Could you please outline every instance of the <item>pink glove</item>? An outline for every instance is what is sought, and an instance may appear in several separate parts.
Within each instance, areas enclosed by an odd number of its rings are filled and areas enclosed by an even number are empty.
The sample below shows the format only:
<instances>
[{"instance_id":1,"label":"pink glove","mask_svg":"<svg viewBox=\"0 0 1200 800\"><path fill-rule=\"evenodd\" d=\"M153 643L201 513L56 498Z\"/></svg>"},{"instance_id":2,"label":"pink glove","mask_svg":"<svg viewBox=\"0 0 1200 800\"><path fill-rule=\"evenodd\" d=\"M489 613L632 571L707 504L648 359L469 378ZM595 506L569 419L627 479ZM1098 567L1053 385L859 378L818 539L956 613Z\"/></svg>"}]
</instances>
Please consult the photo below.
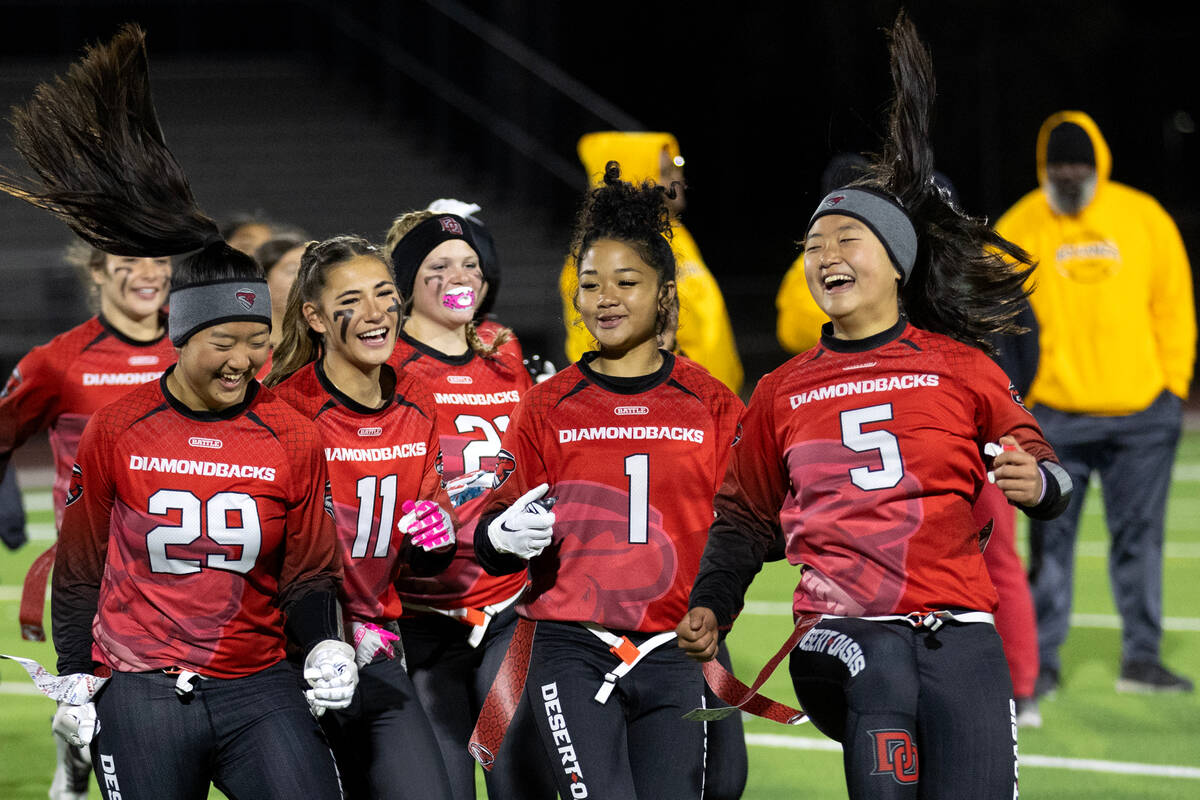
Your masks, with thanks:
<instances>
[{"instance_id":1,"label":"pink glove","mask_svg":"<svg viewBox=\"0 0 1200 800\"><path fill-rule=\"evenodd\" d=\"M396 525L400 532L411 536L412 543L428 551L445 547L455 542L455 532L448 513L436 503L428 500L417 501L405 500L401 507L405 514Z\"/></svg>"},{"instance_id":2,"label":"pink glove","mask_svg":"<svg viewBox=\"0 0 1200 800\"><path fill-rule=\"evenodd\" d=\"M355 647L355 661L360 669L370 663L381 654L392 660L395 656L395 651L391 643L399 640L399 635L371 623L361 623L355 622L351 625L353 633L353 643Z\"/></svg>"}]
</instances>

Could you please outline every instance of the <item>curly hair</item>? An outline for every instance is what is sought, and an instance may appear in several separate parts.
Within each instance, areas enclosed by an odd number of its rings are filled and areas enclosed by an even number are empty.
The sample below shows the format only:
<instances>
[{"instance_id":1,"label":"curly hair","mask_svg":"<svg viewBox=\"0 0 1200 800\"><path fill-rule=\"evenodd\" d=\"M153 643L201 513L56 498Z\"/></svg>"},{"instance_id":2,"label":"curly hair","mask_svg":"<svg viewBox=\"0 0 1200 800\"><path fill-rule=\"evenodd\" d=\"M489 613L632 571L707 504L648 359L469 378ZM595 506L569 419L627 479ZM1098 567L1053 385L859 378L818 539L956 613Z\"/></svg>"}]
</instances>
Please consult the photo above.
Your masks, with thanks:
<instances>
[{"instance_id":1,"label":"curly hair","mask_svg":"<svg viewBox=\"0 0 1200 800\"><path fill-rule=\"evenodd\" d=\"M361 255L376 258L391 273L391 264L378 248L362 237L343 235L320 241L307 242L296 278L289 292L282 325L281 338L273 354L271 371L263 382L269 387L274 386L305 365L320 357L323 337L309 326L303 310L304 303L317 303L326 284L329 272L334 268Z\"/></svg>"},{"instance_id":2,"label":"curly hair","mask_svg":"<svg viewBox=\"0 0 1200 800\"><path fill-rule=\"evenodd\" d=\"M578 269L584 256L594 243L603 240L614 240L624 243L635 251L645 264L655 270L661 286L676 279L676 259L670 243L673 235L671 215L665 199L675 197L675 181L668 189L648 179L637 185L621 179L619 162L608 161L601 184L588 192L577 215L571 243L570 256ZM659 310L655 333L661 334L666 328L672 309L662 303ZM574 303L578 311L577 294Z\"/></svg>"},{"instance_id":3,"label":"curly hair","mask_svg":"<svg viewBox=\"0 0 1200 800\"><path fill-rule=\"evenodd\" d=\"M184 172L165 143L151 96L144 33L137 25L125 25L109 43L88 47L82 60L71 66L66 74L36 87L32 100L12 112L13 144L37 177L22 177L7 171L0 173L0 189L50 212L65 222L80 238L100 251L122 256L155 257L190 253L175 269L173 284L176 288L209 280L262 277L261 270L252 258L230 248L222 238L216 222L199 210Z\"/></svg>"},{"instance_id":4,"label":"curly hair","mask_svg":"<svg viewBox=\"0 0 1200 800\"><path fill-rule=\"evenodd\" d=\"M993 334L1018 334L1026 331L1015 321L1029 293L1028 278L1034 267L1033 259L1022 248L998 235L983 219L966 215L934 180L934 156L930 141L936 90L931 58L905 11L900 11L890 33L890 60L894 91L888 118L888 136L881 154L870 161L863 178L853 183L894 196L907 212L918 234L918 253L911 277L900 290L900 307L915 326L943 334L993 353L994 348L987 338Z\"/></svg>"}]
</instances>

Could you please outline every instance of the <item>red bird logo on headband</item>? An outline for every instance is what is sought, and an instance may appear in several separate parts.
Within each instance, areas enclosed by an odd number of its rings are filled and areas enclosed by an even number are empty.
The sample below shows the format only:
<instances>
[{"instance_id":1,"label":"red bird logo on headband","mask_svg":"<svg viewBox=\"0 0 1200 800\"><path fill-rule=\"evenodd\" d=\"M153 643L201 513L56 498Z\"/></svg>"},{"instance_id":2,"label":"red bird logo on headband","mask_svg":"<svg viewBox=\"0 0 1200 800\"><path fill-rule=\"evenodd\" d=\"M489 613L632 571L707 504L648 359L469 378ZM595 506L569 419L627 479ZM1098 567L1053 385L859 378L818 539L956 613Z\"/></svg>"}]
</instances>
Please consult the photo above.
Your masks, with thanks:
<instances>
[{"instance_id":1,"label":"red bird logo on headband","mask_svg":"<svg viewBox=\"0 0 1200 800\"><path fill-rule=\"evenodd\" d=\"M248 310L249 310L253 307L256 300L256 293L248 289L243 288L236 291L235 296L242 305Z\"/></svg>"},{"instance_id":2,"label":"red bird logo on headband","mask_svg":"<svg viewBox=\"0 0 1200 800\"><path fill-rule=\"evenodd\" d=\"M839 195L837 196L831 197L826 201L825 205L830 206L835 206L839 204L845 199L845 195Z\"/></svg>"},{"instance_id":3,"label":"red bird logo on headband","mask_svg":"<svg viewBox=\"0 0 1200 800\"><path fill-rule=\"evenodd\" d=\"M458 221L451 217L442 217L439 219L443 231L456 235L462 235L462 228Z\"/></svg>"}]
</instances>

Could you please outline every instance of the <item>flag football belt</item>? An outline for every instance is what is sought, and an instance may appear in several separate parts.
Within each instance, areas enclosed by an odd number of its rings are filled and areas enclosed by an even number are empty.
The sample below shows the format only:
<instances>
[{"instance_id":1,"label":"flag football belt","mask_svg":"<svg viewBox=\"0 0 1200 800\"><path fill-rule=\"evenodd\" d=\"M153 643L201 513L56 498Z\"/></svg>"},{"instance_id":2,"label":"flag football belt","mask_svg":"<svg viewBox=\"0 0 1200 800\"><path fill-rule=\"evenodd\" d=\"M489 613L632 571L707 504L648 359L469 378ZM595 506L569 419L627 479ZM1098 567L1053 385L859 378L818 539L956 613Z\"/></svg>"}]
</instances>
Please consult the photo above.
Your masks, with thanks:
<instances>
[{"instance_id":1,"label":"flag football belt","mask_svg":"<svg viewBox=\"0 0 1200 800\"><path fill-rule=\"evenodd\" d=\"M167 676L176 678L175 689L176 694L182 699L189 700L194 694L198 681L206 678L198 673L180 667L174 666L157 670Z\"/></svg>"},{"instance_id":2,"label":"flag football belt","mask_svg":"<svg viewBox=\"0 0 1200 800\"><path fill-rule=\"evenodd\" d=\"M19 612L20 633L23 639L31 641L45 641L44 614L48 578L54 563L57 545L57 541L34 560L30 566L24 579Z\"/></svg>"},{"instance_id":3,"label":"flag football belt","mask_svg":"<svg viewBox=\"0 0 1200 800\"><path fill-rule=\"evenodd\" d=\"M593 699L604 705L609 698L617 680L630 672L639 662L653 651L676 638L675 630L652 635L640 645L636 645L626 636L617 636L599 624L590 622L583 622L579 624L609 646L610 651L620 659L621 663L605 674L604 680Z\"/></svg>"},{"instance_id":4,"label":"flag football belt","mask_svg":"<svg viewBox=\"0 0 1200 800\"><path fill-rule=\"evenodd\" d=\"M464 624L472 626L472 630L467 638L467 642L470 647L475 648L480 644L491 621L495 615L515 604L525 589L524 584L521 589L511 597L479 609L472 607L445 609L414 603L404 603L404 609L429 613L434 613L455 619Z\"/></svg>"},{"instance_id":5,"label":"flag football belt","mask_svg":"<svg viewBox=\"0 0 1200 800\"><path fill-rule=\"evenodd\" d=\"M890 615L863 617L845 617L830 615L822 615L821 619L862 619L872 621L902 621L911 625L915 628L925 628L932 632L937 630L948 620L960 623L984 623L994 625L994 615L986 612L968 611L937 610L928 612L915 612L905 615Z\"/></svg>"},{"instance_id":6,"label":"flag football belt","mask_svg":"<svg viewBox=\"0 0 1200 800\"><path fill-rule=\"evenodd\" d=\"M683 715L684 719L699 721L714 721L723 719L735 713L745 712L783 724L796 725L806 720L806 714L801 710L776 701L758 693L758 689L764 684L782 660L798 643L802 637L820 621L821 614L804 614L799 617L791 634L775 654L760 671L754 683L748 687L729 672L715 658L702 664L703 674L711 690L727 706L714 708L697 708Z\"/></svg>"},{"instance_id":7,"label":"flag football belt","mask_svg":"<svg viewBox=\"0 0 1200 800\"><path fill-rule=\"evenodd\" d=\"M519 618L504 658L484 702L469 741L468 750L485 771L490 771L499 751L518 704L523 695L537 622L523 618Z\"/></svg>"}]
</instances>

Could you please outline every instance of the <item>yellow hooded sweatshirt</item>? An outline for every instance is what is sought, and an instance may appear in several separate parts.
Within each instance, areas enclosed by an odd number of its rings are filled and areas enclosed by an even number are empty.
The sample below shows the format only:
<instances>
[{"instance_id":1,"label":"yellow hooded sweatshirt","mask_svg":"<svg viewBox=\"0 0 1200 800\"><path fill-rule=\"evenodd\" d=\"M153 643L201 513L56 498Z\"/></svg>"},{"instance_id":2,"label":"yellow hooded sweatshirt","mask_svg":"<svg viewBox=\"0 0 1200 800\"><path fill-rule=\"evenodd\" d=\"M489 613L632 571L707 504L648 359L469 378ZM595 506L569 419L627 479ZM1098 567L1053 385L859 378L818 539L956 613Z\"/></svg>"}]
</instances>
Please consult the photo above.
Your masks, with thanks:
<instances>
[{"instance_id":1,"label":"yellow hooded sweatshirt","mask_svg":"<svg viewBox=\"0 0 1200 800\"><path fill-rule=\"evenodd\" d=\"M1196 327L1190 267L1180 234L1166 211L1149 195L1111 180L1111 152L1093 120L1081 111L1062 111L1043 122L1037 141L1037 168L1040 187L1019 200L995 225L999 233L1027 250L1038 262L1031 301L1040 325L1041 362L1028 400L1068 412L1107 416L1134 413L1146 409L1165 388L1186 399L1195 359ZM1093 199L1076 215L1063 215L1052 209L1047 196L1046 150L1050 131L1065 121L1081 126L1089 135L1095 153L1097 185Z\"/></svg>"},{"instance_id":2,"label":"yellow hooded sweatshirt","mask_svg":"<svg viewBox=\"0 0 1200 800\"><path fill-rule=\"evenodd\" d=\"M725 302L716 281L705 265L695 241L685 227L676 218L672 221L673 237L671 243L676 259L676 279L679 302L679 320L676 335L676 350L705 367L715 377L736 393L740 391L744 376ZM616 160L621 164L622 179L635 183L646 180L661 181L660 161L664 148L671 159L680 155L676 138L669 133L608 131L586 134L578 142L578 153L592 187L599 184L607 161ZM560 275L560 290L567 335L566 354L573 363L595 344L573 304L578 286L576 264L569 256Z\"/></svg>"}]
</instances>

